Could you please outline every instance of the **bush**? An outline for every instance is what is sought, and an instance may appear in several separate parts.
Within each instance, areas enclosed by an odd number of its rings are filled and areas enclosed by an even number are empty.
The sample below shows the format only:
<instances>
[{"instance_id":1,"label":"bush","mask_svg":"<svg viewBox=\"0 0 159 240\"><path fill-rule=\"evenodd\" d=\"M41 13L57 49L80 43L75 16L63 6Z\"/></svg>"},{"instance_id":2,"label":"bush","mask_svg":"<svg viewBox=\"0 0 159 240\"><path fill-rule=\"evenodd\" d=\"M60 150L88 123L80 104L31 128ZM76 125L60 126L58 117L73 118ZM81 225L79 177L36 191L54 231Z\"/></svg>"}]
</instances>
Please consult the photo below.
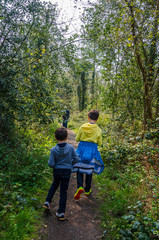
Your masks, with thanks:
<instances>
[{"instance_id":1,"label":"bush","mask_svg":"<svg viewBox=\"0 0 159 240\"><path fill-rule=\"evenodd\" d=\"M48 169L48 161L51 147L54 145L54 132L58 125L54 123L54 124L39 130L36 126L32 126L24 132L23 132L21 128L21 133L17 136L15 142L6 142L5 144L1 144L0 151L0 156L2 160L0 164L0 168L2 171L0 173L0 180L1 184L0 193L0 211L2 231L1 235L0 235L2 239L10 240L16 239L14 240L30 239L31 232L35 231L34 226L35 228L36 218L39 214L37 211L40 204L35 196L41 186L44 190L44 183L47 184L46 178L50 172Z\"/></svg>"}]
</instances>

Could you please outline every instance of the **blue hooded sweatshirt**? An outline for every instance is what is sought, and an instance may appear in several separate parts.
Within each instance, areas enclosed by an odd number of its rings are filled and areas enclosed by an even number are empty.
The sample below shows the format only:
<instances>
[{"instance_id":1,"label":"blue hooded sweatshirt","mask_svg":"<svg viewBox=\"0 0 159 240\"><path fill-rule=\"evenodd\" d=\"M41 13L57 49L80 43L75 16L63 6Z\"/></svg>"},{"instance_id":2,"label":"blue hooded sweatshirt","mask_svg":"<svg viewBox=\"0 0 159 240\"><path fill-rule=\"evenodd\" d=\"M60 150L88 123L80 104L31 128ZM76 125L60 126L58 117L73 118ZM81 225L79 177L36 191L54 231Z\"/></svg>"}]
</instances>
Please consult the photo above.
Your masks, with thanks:
<instances>
[{"instance_id":1,"label":"blue hooded sweatshirt","mask_svg":"<svg viewBox=\"0 0 159 240\"><path fill-rule=\"evenodd\" d=\"M52 148L50 154L50 158L48 162L48 165L53 168L56 169L72 169L72 165L73 165L79 161L79 158L74 148L71 144L66 143L63 147L60 146L61 142L60 144L58 144Z\"/></svg>"}]
</instances>

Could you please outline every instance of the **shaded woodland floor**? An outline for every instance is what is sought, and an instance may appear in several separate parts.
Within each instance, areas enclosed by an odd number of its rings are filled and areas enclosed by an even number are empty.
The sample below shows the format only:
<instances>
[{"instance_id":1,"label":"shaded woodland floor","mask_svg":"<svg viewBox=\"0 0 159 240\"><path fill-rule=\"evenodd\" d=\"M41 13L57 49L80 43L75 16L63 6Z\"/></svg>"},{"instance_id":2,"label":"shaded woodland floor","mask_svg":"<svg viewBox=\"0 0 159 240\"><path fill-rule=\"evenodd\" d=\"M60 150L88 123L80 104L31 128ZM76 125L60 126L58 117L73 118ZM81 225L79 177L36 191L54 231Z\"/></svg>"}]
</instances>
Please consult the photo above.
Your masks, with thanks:
<instances>
[{"instance_id":1,"label":"shaded woodland floor","mask_svg":"<svg viewBox=\"0 0 159 240\"><path fill-rule=\"evenodd\" d=\"M69 186L68 192L68 196L66 212L66 221L59 221L55 215L58 208L59 194L59 189L56 193L54 197L52 202L52 206L50 211L44 209L43 215L46 228L44 228L42 235L40 239L43 240L45 239L50 240L73 240L71 239L78 240L80 239L85 240L98 240L102 238L103 231L100 227L100 221L98 213L98 200L96 196L97 190L92 182L92 194L88 197L82 194L79 201L74 201L74 195L76 191L76 174L72 174ZM75 141L75 136L74 131L68 130L68 143L72 144L77 149L77 144Z\"/></svg>"}]
</instances>

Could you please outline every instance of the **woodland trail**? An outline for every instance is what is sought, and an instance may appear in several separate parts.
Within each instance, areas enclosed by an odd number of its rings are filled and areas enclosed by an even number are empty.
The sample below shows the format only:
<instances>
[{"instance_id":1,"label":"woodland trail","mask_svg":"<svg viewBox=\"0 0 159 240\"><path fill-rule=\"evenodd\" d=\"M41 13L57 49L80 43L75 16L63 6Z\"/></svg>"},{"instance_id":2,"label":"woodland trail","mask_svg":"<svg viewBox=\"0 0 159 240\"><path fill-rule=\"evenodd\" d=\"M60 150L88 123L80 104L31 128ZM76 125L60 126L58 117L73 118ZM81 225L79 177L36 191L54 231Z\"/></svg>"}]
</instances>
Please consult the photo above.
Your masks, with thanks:
<instances>
[{"instance_id":1,"label":"woodland trail","mask_svg":"<svg viewBox=\"0 0 159 240\"><path fill-rule=\"evenodd\" d=\"M40 240L48 239L47 240L77 240L83 239L81 240L98 240L102 238L102 230L100 227L100 220L98 216L98 200L96 197L96 189L94 185L92 187L92 194L88 197L82 194L79 201L74 201L74 195L76 191L76 174L72 174L69 186L68 193L68 197L66 211L66 221L59 221L55 215L55 213L58 207L59 195L59 190L55 195L52 202L52 207L50 211L44 210L44 221L47 226L45 229L45 233ZM68 143L72 144L77 149L77 144L75 141L75 135L72 130L68 130Z\"/></svg>"}]
</instances>

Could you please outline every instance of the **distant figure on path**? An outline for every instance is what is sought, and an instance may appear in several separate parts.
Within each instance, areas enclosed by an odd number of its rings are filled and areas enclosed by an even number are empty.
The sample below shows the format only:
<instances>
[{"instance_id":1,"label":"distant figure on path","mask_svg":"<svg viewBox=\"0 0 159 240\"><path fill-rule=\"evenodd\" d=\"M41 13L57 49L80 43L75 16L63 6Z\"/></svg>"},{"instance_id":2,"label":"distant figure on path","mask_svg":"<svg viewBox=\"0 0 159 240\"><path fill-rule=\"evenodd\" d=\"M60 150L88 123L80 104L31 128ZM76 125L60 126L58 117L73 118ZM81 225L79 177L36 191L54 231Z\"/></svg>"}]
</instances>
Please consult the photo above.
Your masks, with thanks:
<instances>
[{"instance_id":1,"label":"distant figure on path","mask_svg":"<svg viewBox=\"0 0 159 240\"><path fill-rule=\"evenodd\" d=\"M66 111L66 115L69 120L70 112L67 108Z\"/></svg>"},{"instance_id":2,"label":"distant figure on path","mask_svg":"<svg viewBox=\"0 0 159 240\"><path fill-rule=\"evenodd\" d=\"M63 127L67 128L67 126L69 119L70 113L68 109L66 109L66 111L64 115L63 116Z\"/></svg>"},{"instance_id":3,"label":"distant figure on path","mask_svg":"<svg viewBox=\"0 0 159 240\"><path fill-rule=\"evenodd\" d=\"M48 162L49 166L53 168L53 176L54 180L51 186L47 196L46 201L43 205L44 208L49 209L50 209L50 204L55 193L59 186L60 184L60 196L59 207L56 213L56 217L57 216L59 220L65 220L65 213L67 198L67 192L70 178L71 174L72 165L78 162L80 160L79 159L73 146L72 145L67 143L67 138L68 134L66 129L64 128L58 128L55 132L55 137L58 143L51 150L50 154L50 158Z\"/></svg>"},{"instance_id":4,"label":"distant figure on path","mask_svg":"<svg viewBox=\"0 0 159 240\"><path fill-rule=\"evenodd\" d=\"M75 201L76 200L80 200L80 196L83 192L85 189L85 195L89 196L91 192L92 173L101 174L101 173L104 169L104 165L100 154L98 150L98 145L102 145L102 134L101 130L96 123L98 119L99 115L99 111L97 110L91 110L88 114L88 123L83 124L80 128L76 137L76 141L79 142L78 148L77 148L76 152L81 160L78 163L73 166L73 172L77 172L77 191L74 196ZM82 174L86 174L85 178L85 188L83 188L83 179L84 175Z\"/></svg>"}]
</instances>

